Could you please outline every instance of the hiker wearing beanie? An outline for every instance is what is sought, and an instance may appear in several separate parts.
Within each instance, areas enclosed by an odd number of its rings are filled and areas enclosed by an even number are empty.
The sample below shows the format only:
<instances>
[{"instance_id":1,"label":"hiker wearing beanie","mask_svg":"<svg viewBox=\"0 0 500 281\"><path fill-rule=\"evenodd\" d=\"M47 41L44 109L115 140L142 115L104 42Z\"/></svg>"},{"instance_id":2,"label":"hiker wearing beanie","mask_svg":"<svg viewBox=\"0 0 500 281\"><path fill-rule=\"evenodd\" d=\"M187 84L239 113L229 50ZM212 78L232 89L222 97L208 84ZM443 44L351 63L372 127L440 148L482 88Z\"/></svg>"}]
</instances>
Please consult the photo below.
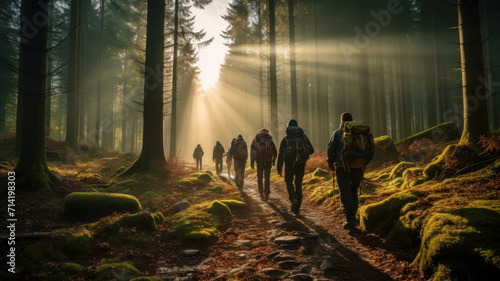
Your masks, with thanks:
<instances>
[{"instance_id":1,"label":"hiker wearing beanie","mask_svg":"<svg viewBox=\"0 0 500 281\"><path fill-rule=\"evenodd\" d=\"M231 155L234 160L235 178L235 183L239 190L243 190L244 178L245 168L248 157L248 152L247 145L244 139L243 139L242 135L238 135L235 141L232 145L230 151L231 149Z\"/></svg>"},{"instance_id":2,"label":"hiker wearing beanie","mask_svg":"<svg viewBox=\"0 0 500 281\"><path fill-rule=\"evenodd\" d=\"M216 170L217 174L220 174L222 172L223 166L223 158L225 151L224 147L222 145L219 141L217 141L215 147L214 145L213 154L213 162L215 162L216 166Z\"/></svg>"},{"instance_id":3,"label":"hiker wearing beanie","mask_svg":"<svg viewBox=\"0 0 500 281\"><path fill-rule=\"evenodd\" d=\"M195 158L196 159L197 171L201 171L202 167L202 158L204 154L204 152L200 144L198 144L193 153L193 158Z\"/></svg>"},{"instance_id":4,"label":"hiker wearing beanie","mask_svg":"<svg viewBox=\"0 0 500 281\"><path fill-rule=\"evenodd\" d=\"M272 166L274 166L277 155L277 150L271 135L269 133L268 129L263 128L257 134L252 142L251 147L251 168L254 169L254 163L257 162L257 168L258 188L260 196L262 200L267 201L269 197L270 191L270 174ZM265 178L265 188L264 190L263 178Z\"/></svg>"},{"instance_id":5,"label":"hiker wearing beanie","mask_svg":"<svg viewBox=\"0 0 500 281\"><path fill-rule=\"evenodd\" d=\"M340 194L340 198L345 216L347 221L343 228L350 229L355 229L357 225L356 216L358 209L358 189L363 178L366 166L373 157L374 144L373 137L369 132L370 128L366 123L357 121L355 123L351 114L346 112L341 115L341 123L339 129L333 133L328 146L328 156L327 161L330 168L336 176Z\"/></svg>"},{"instance_id":6,"label":"hiker wearing beanie","mask_svg":"<svg viewBox=\"0 0 500 281\"><path fill-rule=\"evenodd\" d=\"M314 149L308 138L304 133L303 129L299 127L297 121L292 118L288 123L286 131L286 135L282 140L280 144L277 167L278 174L282 176L282 171L283 163L285 166L285 180L291 204L291 209L295 214L299 214L302 198L302 182L305 170L305 166L310 154L314 154Z\"/></svg>"}]
</instances>

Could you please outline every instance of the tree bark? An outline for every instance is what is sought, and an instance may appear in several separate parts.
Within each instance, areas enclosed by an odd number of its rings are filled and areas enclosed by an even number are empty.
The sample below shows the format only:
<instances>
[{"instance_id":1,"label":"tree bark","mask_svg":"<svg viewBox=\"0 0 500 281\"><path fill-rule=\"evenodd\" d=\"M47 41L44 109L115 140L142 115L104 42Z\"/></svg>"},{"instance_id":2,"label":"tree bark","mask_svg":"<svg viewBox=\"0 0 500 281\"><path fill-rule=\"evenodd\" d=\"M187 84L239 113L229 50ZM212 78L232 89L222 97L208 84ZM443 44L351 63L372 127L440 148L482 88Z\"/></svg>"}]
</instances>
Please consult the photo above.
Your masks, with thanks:
<instances>
[{"instance_id":1,"label":"tree bark","mask_svg":"<svg viewBox=\"0 0 500 281\"><path fill-rule=\"evenodd\" d=\"M460 142L461 145L469 145L477 148L481 135L490 135L487 111L486 96L485 85L480 81L484 81L484 69L483 56L480 25L479 0L458 0L458 10L462 77L463 91L464 125L462 136Z\"/></svg>"},{"instance_id":2,"label":"tree bark","mask_svg":"<svg viewBox=\"0 0 500 281\"><path fill-rule=\"evenodd\" d=\"M67 146L76 147L77 139L78 116L77 115L78 83L77 84L78 68L78 52L79 46L78 38L79 20L78 16L79 4L77 0L71 0L70 39L69 63L68 78L68 87L66 129L66 138L65 142Z\"/></svg>"},{"instance_id":3,"label":"tree bark","mask_svg":"<svg viewBox=\"0 0 500 281\"><path fill-rule=\"evenodd\" d=\"M173 56L173 62L172 85L172 90L171 113L171 117L170 148L169 157L176 157L176 148L177 126L177 80L177 71L178 49L178 36L179 14L179 0L175 0L174 17L174 33Z\"/></svg>"},{"instance_id":4,"label":"tree bark","mask_svg":"<svg viewBox=\"0 0 500 281\"><path fill-rule=\"evenodd\" d=\"M22 34L20 42L20 51L19 56L22 63L20 77L24 77L18 90L23 99L22 122L22 135L20 155L15 171L18 180L17 185L22 188L28 190L33 190L50 188L52 184L49 177L50 173L47 165L45 151L45 107L47 75L47 58L48 26L49 9L48 0L33 1L29 0L22 0L21 5L21 11L22 19L29 19L21 21L21 30L27 30L29 24L37 19L39 24L37 26L37 32L30 34ZM41 18L45 18L43 22L38 21Z\"/></svg>"},{"instance_id":5,"label":"tree bark","mask_svg":"<svg viewBox=\"0 0 500 281\"><path fill-rule=\"evenodd\" d=\"M147 25L146 53L144 95L144 109L143 132L143 144L140 157L129 169L121 174L124 176L137 172L152 173L163 172L166 165L166 161L164 153L163 142L163 80L164 72L163 68L164 60L164 34L165 4L163 0L148 0Z\"/></svg>"},{"instance_id":6,"label":"tree bark","mask_svg":"<svg viewBox=\"0 0 500 281\"><path fill-rule=\"evenodd\" d=\"M276 52L276 28L275 21L276 23L275 8L275 0L269 0L269 19L270 53L270 100L271 122L271 133L277 135L278 133L278 111L277 83L277 79Z\"/></svg>"},{"instance_id":7,"label":"tree bark","mask_svg":"<svg viewBox=\"0 0 500 281\"><path fill-rule=\"evenodd\" d=\"M101 101L102 79L103 57L104 46L103 42L104 38L104 0L100 0L100 33L99 64L99 69L97 85L96 102L96 113L95 136L95 146L99 146L100 142L101 128Z\"/></svg>"},{"instance_id":8,"label":"tree bark","mask_svg":"<svg viewBox=\"0 0 500 281\"><path fill-rule=\"evenodd\" d=\"M297 99L297 83L296 64L295 41L295 35L294 12L294 0L289 0L288 3L289 28L289 38L290 60L290 71L291 79L290 77L291 86L290 84L291 92L291 100L292 114L292 118L296 119L298 118Z\"/></svg>"}]
</instances>

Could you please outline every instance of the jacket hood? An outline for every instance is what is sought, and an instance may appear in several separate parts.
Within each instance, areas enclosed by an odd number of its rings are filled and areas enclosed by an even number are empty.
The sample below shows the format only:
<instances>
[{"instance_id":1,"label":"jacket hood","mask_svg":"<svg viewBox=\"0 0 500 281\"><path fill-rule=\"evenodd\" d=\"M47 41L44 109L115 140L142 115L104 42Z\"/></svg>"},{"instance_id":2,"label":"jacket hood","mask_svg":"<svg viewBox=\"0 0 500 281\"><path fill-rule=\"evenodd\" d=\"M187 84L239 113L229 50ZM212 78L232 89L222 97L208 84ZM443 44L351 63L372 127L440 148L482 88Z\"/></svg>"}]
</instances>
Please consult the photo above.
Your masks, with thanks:
<instances>
[{"instance_id":1,"label":"jacket hood","mask_svg":"<svg viewBox=\"0 0 500 281\"><path fill-rule=\"evenodd\" d=\"M289 120L287 127L298 126L298 122L294 119L290 119L292 120Z\"/></svg>"},{"instance_id":2,"label":"jacket hood","mask_svg":"<svg viewBox=\"0 0 500 281\"><path fill-rule=\"evenodd\" d=\"M238 135L238 138L237 136L236 141L240 141L244 140L242 136L243 135Z\"/></svg>"}]
</instances>

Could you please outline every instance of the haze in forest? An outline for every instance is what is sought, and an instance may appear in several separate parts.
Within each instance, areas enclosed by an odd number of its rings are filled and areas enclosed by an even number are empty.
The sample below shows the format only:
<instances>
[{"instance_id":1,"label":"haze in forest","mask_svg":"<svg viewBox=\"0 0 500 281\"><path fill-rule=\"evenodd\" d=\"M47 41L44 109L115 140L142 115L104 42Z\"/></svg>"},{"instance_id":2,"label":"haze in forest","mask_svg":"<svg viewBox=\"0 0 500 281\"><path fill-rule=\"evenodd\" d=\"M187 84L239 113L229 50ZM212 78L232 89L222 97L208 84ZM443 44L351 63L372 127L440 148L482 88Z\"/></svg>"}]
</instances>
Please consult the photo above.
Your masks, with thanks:
<instances>
[{"instance_id":1,"label":"haze in forest","mask_svg":"<svg viewBox=\"0 0 500 281\"><path fill-rule=\"evenodd\" d=\"M389 135L398 140L443 122L454 121L460 129L464 124L463 94L457 6L447 1L398 1L392 0L360 1L270 1L181 0L168 1L164 18L163 147L167 158L174 154L191 163L193 149L200 143L209 153L218 139L227 148L233 138L240 134L250 141L261 127L269 128L275 139L282 139L289 119L296 118L318 151L325 151L330 135L339 126L339 117L342 112L351 112L355 119L369 122L375 136ZM52 138L66 141L70 146L79 141L85 144L139 154L142 148L143 134L144 76L150 71L145 67L147 27L147 2L116 0L86 0L82 1L50 1L48 45L46 121L47 135ZM20 0L2 1L2 77L0 128L1 132L15 132L16 127L19 9ZM478 1L485 77L479 77L487 91L485 98L489 130L497 128L500 121L498 114L499 100L495 82L500 62L498 51L500 44L498 33L500 4L496 1ZM176 6L178 17L176 29Z\"/></svg>"}]
</instances>

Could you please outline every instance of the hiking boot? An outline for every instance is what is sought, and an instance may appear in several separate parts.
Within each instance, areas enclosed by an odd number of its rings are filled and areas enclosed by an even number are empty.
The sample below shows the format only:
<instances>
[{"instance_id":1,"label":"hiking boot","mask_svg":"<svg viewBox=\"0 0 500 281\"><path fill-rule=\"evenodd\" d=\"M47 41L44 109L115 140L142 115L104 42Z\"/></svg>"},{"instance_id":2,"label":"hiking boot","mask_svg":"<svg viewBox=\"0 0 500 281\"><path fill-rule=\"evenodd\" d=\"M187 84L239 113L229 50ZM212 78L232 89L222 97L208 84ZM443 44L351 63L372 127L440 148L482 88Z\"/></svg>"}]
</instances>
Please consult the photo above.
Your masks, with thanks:
<instances>
[{"instance_id":1,"label":"hiking boot","mask_svg":"<svg viewBox=\"0 0 500 281\"><path fill-rule=\"evenodd\" d=\"M292 200L291 205L291 211L296 214L298 213L299 206L298 205L298 201L296 198Z\"/></svg>"}]
</instances>

